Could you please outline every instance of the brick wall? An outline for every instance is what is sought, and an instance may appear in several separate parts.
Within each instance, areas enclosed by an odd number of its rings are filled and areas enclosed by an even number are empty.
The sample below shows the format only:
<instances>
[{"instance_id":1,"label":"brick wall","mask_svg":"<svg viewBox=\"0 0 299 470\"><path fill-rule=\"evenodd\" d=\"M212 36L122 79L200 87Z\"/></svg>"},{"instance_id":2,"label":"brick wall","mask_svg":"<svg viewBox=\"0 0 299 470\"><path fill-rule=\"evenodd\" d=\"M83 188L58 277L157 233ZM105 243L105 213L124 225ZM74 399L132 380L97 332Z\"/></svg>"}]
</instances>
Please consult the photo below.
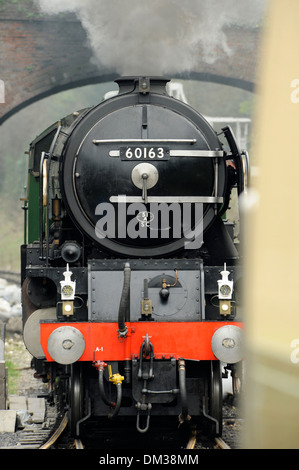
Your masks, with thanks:
<instances>
[{"instance_id":1,"label":"brick wall","mask_svg":"<svg viewBox=\"0 0 299 470\"><path fill-rule=\"evenodd\" d=\"M40 97L49 95L55 92L82 84L92 83L110 79L115 76L97 68L91 61L92 53L89 47L85 31L75 17L70 14L53 16L41 15L31 0L24 0L20 2L9 1L0 3L0 80L4 81L5 93L5 103L0 102L0 124L17 110ZM196 78L216 81L227 83L247 89L252 89L255 79L259 34L259 30L233 28L226 31L229 46L234 53L229 57L219 50L219 58L214 64L208 64L201 60L199 51L198 69L190 75Z\"/></svg>"}]
</instances>

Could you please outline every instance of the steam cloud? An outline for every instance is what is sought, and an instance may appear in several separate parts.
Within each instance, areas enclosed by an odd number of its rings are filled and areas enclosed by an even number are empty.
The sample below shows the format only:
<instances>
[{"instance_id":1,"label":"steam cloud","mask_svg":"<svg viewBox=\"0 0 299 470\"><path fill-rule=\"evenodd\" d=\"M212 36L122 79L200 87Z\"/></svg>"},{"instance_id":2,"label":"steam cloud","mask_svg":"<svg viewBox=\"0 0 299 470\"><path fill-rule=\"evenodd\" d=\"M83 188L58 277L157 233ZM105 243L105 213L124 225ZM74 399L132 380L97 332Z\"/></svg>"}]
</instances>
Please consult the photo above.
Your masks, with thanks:
<instances>
[{"instance_id":1,"label":"steam cloud","mask_svg":"<svg viewBox=\"0 0 299 470\"><path fill-rule=\"evenodd\" d=\"M204 61L208 63L212 63L217 60L217 55L220 51L228 56L233 54L233 49L228 46L224 28L232 23L241 26L254 26L262 21L266 0L197 0L63 0L36 0L42 11L49 14L55 14L63 12L74 12L86 30L93 52L95 63L100 67L115 71L122 75L162 75L166 73L177 73L189 71L195 68L198 62L199 50Z\"/></svg>"}]
</instances>

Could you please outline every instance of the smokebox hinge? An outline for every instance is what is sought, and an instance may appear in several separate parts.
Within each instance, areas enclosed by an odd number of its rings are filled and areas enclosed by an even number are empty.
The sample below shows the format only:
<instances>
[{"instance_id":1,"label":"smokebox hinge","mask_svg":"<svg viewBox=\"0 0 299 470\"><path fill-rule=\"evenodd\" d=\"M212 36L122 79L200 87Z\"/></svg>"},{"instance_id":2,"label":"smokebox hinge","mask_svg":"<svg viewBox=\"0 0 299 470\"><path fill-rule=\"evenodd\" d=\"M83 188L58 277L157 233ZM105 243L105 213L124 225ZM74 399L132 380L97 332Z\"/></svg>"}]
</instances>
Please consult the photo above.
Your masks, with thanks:
<instances>
[{"instance_id":1,"label":"smokebox hinge","mask_svg":"<svg viewBox=\"0 0 299 470\"><path fill-rule=\"evenodd\" d=\"M139 80L139 92L143 94L149 93L150 91L150 78L148 77L140 77Z\"/></svg>"}]
</instances>

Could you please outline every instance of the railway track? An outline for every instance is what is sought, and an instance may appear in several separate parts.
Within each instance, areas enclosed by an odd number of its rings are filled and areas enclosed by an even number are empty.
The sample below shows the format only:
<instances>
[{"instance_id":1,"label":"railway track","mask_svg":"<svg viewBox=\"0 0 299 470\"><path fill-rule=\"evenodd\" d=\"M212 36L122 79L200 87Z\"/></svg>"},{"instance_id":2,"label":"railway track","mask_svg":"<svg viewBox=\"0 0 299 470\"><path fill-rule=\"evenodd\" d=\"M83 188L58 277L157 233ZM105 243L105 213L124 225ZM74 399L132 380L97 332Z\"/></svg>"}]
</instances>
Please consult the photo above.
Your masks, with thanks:
<instances>
[{"instance_id":1,"label":"railway track","mask_svg":"<svg viewBox=\"0 0 299 470\"><path fill-rule=\"evenodd\" d=\"M57 440L61 435L66 428L68 423L68 419L67 414L66 412L61 422L57 429L55 431L47 441L47 442L38 448L42 449L49 449Z\"/></svg>"},{"instance_id":2,"label":"railway track","mask_svg":"<svg viewBox=\"0 0 299 470\"><path fill-rule=\"evenodd\" d=\"M45 422L39 425L29 426L25 427L23 431L18 431L18 444L12 446L0 447L0 450L5 449L15 450L16 449L20 450L25 449L43 450L59 448L64 449L84 449L83 442L79 439L69 439L67 428L68 421L67 412L62 418L58 419L56 410L51 410L51 406L47 411ZM56 444L62 439L61 445Z\"/></svg>"},{"instance_id":3,"label":"railway track","mask_svg":"<svg viewBox=\"0 0 299 470\"><path fill-rule=\"evenodd\" d=\"M48 449L52 448L59 439L65 430L67 426L67 413L63 418L60 425L53 434L39 449ZM85 449L85 446L81 439L77 438L72 441L72 444L68 444L64 443L69 439L66 436L66 441L62 439L62 443L58 445L58 448L72 448L78 450ZM180 449L192 450L196 449L197 442L197 433L195 428L190 433L190 435L187 444ZM213 446L214 449L232 449L222 438L215 438L215 442Z\"/></svg>"},{"instance_id":4,"label":"railway track","mask_svg":"<svg viewBox=\"0 0 299 470\"><path fill-rule=\"evenodd\" d=\"M65 449L77 449L94 448L92 445L90 448L90 442L89 442L83 438L83 442L80 438L72 439L70 438L67 431L67 412L62 419L60 424L53 434L39 449L48 449L52 448ZM231 448L229 444L219 437L212 441L206 441L200 442L200 440L196 427L192 427L187 438L184 442L176 441L180 445L174 447L171 444L171 449L174 448L181 450L187 449L185 450L207 449L209 448L225 450ZM106 450L104 443L98 440L97 450ZM119 448L119 444L115 440L112 448ZM64 432L66 436L62 436ZM130 446L126 447L130 449Z\"/></svg>"},{"instance_id":5,"label":"railway track","mask_svg":"<svg viewBox=\"0 0 299 470\"><path fill-rule=\"evenodd\" d=\"M217 438L219 437L215 438L215 442L217 447L220 449L226 450L227 449L231 449L231 447L221 438Z\"/></svg>"},{"instance_id":6,"label":"railway track","mask_svg":"<svg viewBox=\"0 0 299 470\"><path fill-rule=\"evenodd\" d=\"M0 447L0 449L38 449L42 450L53 449L73 449L75 450L88 449L106 450L111 449L130 449L131 447L126 441L124 445L117 440L111 439L112 447L107 446L107 436L101 440L99 435L95 445L95 440L91 440L85 436L82 440L78 438L75 439L70 437L68 427L68 412L61 416L59 416L55 407L51 407L47 405L46 415L44 423L30 427L25 427L24 431L18 432L18 444L10 447ZM172 441L172 436L168 436L164 431L162 432L165 445L163 447L169 451L174 450L178 451L189 450L216 449L229 449L233 448L222 438L216 438L212 441L202 440L195 427L192 427L187 435L181 439L176 439ZM152 439L149 435L146 447L139 447L139 450L146 449L150 452L161 446L152 446Z\"/></svg>"},{"instance_id":7,"label":"railway track","mask_svg":"<svg viewBox=\"0 0 299 470\"><path fill-rule=\"evenodd\" d=\"M134 448L142 453L144 449L152 453L157 449L165 449L166 453L170 451L177 452L185 449L198 451L204 449L239 449L239 437L244 420L238 416L238 408L231 400L227 400L224 405L223 433L222 437L215 440L209 440L197 427L182 426L178 428L176 419L166 423L159 419L152 422L151 432L146 435L136 432L135 420L130 422L126 419L118 419L117 425L109 420L99 422L90 418L80 432L81 439L75 439L70 436L68 425L68 414L59 410L54 406L50 406L47 402L43 422L25 425L24 429L15 433L14 445L9 444L11 449L92 449L107 452L117 449L121 450ZM38 388L36 394L41 393Z\"/></svg>"}]
</instances>

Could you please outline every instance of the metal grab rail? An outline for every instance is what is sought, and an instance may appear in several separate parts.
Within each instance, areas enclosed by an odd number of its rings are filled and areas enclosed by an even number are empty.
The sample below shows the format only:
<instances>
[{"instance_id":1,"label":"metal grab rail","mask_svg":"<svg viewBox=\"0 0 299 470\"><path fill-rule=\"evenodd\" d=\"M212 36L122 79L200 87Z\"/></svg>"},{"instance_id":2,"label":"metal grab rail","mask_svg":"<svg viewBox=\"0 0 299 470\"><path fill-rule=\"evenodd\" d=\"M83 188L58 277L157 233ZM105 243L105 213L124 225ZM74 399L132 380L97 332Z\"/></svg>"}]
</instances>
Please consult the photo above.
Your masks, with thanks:
<instances>
[{"instance_id":1,"label":"metal grab rail","mask_svg":"<svg viewBox=\"0 0 299 470\"><path fill-rule=\"evenodd\" d=\"M46 178L50 173L50 167L53 154L56 143L62 126L60 122L58 122L57 130L50 147L49 153L43 152L41 153L40 168L39 180L40 188L39 186L40 208L39 218L40 228L40 258L41 260L45 259L44 254L43 243L44 239L43 232L43 207L46 206L46 232L47 238L46 257L48 263L49 245L49 183L50 182L46 181L46 199L45 204L43 203L44 189L44 163L48 158L48 163L46 166L47 173Z\"/></svg>"}]
</instances>

